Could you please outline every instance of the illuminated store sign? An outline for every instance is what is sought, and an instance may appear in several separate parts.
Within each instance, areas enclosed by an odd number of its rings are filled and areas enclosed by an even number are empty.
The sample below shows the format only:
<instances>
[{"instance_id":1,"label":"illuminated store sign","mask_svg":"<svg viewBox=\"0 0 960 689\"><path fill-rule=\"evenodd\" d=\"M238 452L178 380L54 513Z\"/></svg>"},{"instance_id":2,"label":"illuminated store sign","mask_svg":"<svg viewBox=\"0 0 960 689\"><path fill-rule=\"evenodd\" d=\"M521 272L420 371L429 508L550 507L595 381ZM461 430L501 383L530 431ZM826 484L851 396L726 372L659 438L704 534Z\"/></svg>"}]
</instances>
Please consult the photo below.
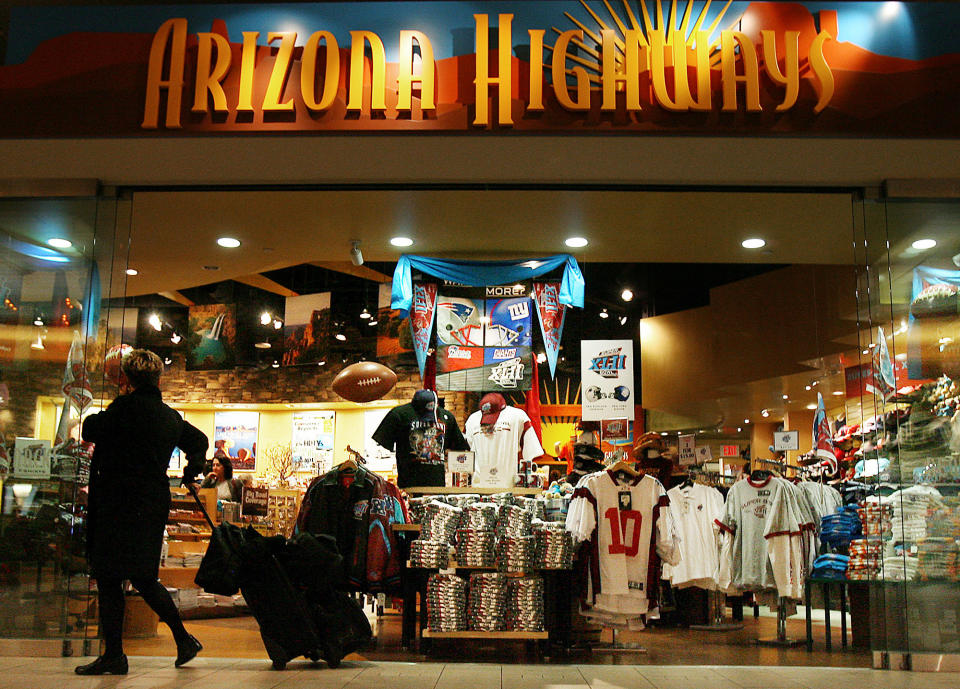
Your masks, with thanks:
<instances>
[{"instance_id":1,"label":"illuminated store sign","mask_svg":"<svg viewBox=\"0 0 960 689\"><path fill-rule=\"evenodd\" d=\"M545 29L528 29L529 59L523 75L514 73L512 14L498 15L498 42L491 47L489 39L490 20L487 14L475 14L475 126L490 126L489 95L494 86L499 105L495 123L508 127L514 124L513 105L522 77L527 85L523 106L527 113L545 110L545 89L549 89L559 106L570 112L591 110L600 91L600 111L641 113L641 73L647 78L655 105L672 112L713 111L715 83L719 85L721 111L737 112L740 91L746 112L761 112L761 80L781 89L777 112L796 106L801 84L800 31L760 30L760 46L742 31L723 30L712 44L708 30L664 29L599 29L599 51L586 47L584 28L562 31L553 46L544 45ZM244 31L238 62L226 37L210 31L195 34L191 113L215 114L294 112L297 98L311 114L331 110L340 91L346 91L346 114L387 111L387 67L383 37L369 30L353 30L344 70L339 42L329 30L313 32L297 50L297 31L268 32L265 51L258 48L259 31ZM150 51L143 128L159 127L161 92L167 94L163 126L180 129L187 70L188 21L182 17L166 21L154 35ZM431 39L422 31L401 29L391 110L394 119L412 116L415 90L421 119L428 119L436 110L436 65ZM813 40L803 61L817 98L812 112L823 111L834 93L834 77L822 51L824 42L834 37L822 29ZM584 65L567 69L568 61L579 61L577 47L599 57L599 89L595 89ZM490 74L491 48L497 51L497 70ZM224 83L235 83L235 93L228 94ZM550 84L544 85L544 70L551 74Z\"/></svg>"},{"instance_id":2,"label":"illuminated store sign","mask_svg":"<svg viewBox=\"0 0 960 689\"><path fill-rule=\"evenodd\" d=\"M954 137L960 135L960 35L951 29L960 21L960 3L797 2L606 0L439 0L428 2L325 2L259 6L220 4L77 6L11 8L5 63L0 64L0 137L154 136L281 133L448 132L483 134L503 131L540 133Z\"/></svg>"}]
</instances>

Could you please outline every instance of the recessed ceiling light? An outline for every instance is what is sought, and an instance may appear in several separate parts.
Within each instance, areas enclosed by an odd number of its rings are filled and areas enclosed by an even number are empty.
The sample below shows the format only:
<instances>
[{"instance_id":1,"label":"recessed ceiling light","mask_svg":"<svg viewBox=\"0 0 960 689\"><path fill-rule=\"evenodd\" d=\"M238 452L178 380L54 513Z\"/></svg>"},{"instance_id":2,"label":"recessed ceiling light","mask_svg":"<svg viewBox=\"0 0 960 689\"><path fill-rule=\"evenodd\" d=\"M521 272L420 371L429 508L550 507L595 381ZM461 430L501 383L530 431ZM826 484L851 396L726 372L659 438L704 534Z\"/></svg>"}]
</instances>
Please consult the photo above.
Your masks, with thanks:
<instances>
[{"instance_id":1,"label":"recessed ceiling light","mask_svg":"<svg viewBox=\"0 0 960 689\"><path fill-rule=\"evenodd\" d=\"M269 325L272 319L271 313L265 311L260 314L260 321L261 325Z\"/></svg>"},{"instance_id":2,"label":"recessed ceiling light","mask_svg":"<svg viewBox=\"0 0 960 689\"><path fill-rule=\"evenodd\" d=\"M749 424L750 422L751 421L747 418L745 418L744 421L745 424Z\"/></svg>"},{"instance_id":3,"label":"recessed ceiling light","mask_svg":"<svg viewBox=\"0 0 960 689\"><path fill-rule=\"evenodd\" d=\"M63 238L52 238L47 240L47 244L52 247L56 248L63 249L71 248L73 245L71 241Z\"/></svg>"},{"instance_id":4,"label":"recessed ceiling light","mask_svg":"<svg viewBox=\"0 0 960 689\"><path fill-rule=\"evenodd\" d=\"M804 387L806 391L810 391L812 389L810 385L808 385Z\"/></svg>"},{"instance_id":5,"label":"recessed ceiling light","mask_svg":"<svg viewBox=\"0 0 960 689\"><path fill-rule=\"evenodd\" d=\"M621 300L628 302L632 300L634 296L633 291L628 288L624 288L621 293Z\"/></svg>"},{"instance_id":6,"label":"recessed ceiling light","mask_svg":"<svg viewBox=\"0 0 960 689\"><path fill-rule=\"evenodd\" d=\"M766 245L766 241L760 238L749 238L741 241L741 247L749 249L758 249L763 247Z\"/></svg>"},{"instance_id":7,"label":"recessed ceiling light","mask_svg":"<svg viewBox=\"0 0 960 689\"><path fill-rule=\"evenodd\" d=\"M232 237L221 237L217 239L217 244L222 247L227 248L238 248L241 244L240 240Z\"/></svg>"},{"instance_id":8,"label":"recessed ceiling light","mask_svg":"<svg viewBox=\"0 0 960 689\"><path fill-rule=\"evenodd\" d=\"M782 399L786 400L790 398L789 397L787 394L783 394L782 397Z\"/></svg>"},{"instance_id":9,"label":"recessed ceiling light","mask_svg":"<svg viewBox=\"0 0 960 689\"><path fill-rule=\"evenodd\" d=\"M390 244L397 247L408 247L414 244L412 239L408 237L402 236L397 236L390 239Z\"/></svg>"},{"instance_id":10,"label":"recessed ceiling light","mask_svg":"<svg viewBox=\"0 0 960 689\"><path fill-rule=\"evenodd\" d=\"M666 436L669 434L666 432L661 432L661 436Z\"/></svg>"},{"instance_id":11,"label":"recessed ceiling light","mask_svg":"<svg viewBox=\"0 0 960 689\"><path fill-rule=\"evenodd\" d=\"M268 342L258 342L254 344L254 347L258 349L270 349L272 345Z\"/></svg>"},{"instance_id":12,"label":"recessed ceiling light","mask_svg":"<svg viewBox=\"0 0 960 689\"><path fill-rule=\"evenodd\" d=\"M129 268L124 272L129 276L135 276L139 274L138 270L133 268Z\"/></svg>"},{"instance_id":13,"label":"recessed ceiling light","mask_svg":"<svg viewBox=\"0 0 960 689\"><path fill-rule=\"evenodd\" d=\"M937 241L931 238L924 238L916 240L912 243L912 247L917 250L928 250L933 248L937 246Z\"/></svg>"},{"instance_id":14,"label":"recessed ceiling light","mask_svg":"<svg viewBox=\"0 0 960 689\"><path fill-rule=\"evenodd\" d=\"M599 313L599 317L605 319L609 317L609 315L606 309L605 308Z\"/></svg>"},{"instance_id":15,"label":"recessed ceiling light","mask_svg":"<svg viewBox=\"0 0 960 689\"><path fill-rule=\"evenodd\" d=\"M572 248L581 248L587 246L589 242L586 238L582 237L570 237L565 240L565 245Z\"/></svg>"},{"instance_id":16,"label":"recessed ceiling light","mask_svg":"<svg viewBox=\"0 0 960 689\"><path fill-rule=\"evenodd\" d=\"M339 341L346 341L347 337L342 333L338 332L337 334L336 332L335 338Z\"/></svg>"},{"instance_id":17,"label":"recessed ceiling light","mask_svg":"<svg viewBox=\"0 0 960 689\"><path fill-rule=\"evenodd\" d=\"M815 410L819 407L816 403L812 403L805 406L809 410Z\"/></svg>"},{"instance_id":18,"label":"recessed ceiling light","mask_svg":"<svg viewBox=\"0 0 960 689\"><path fill-rule=\"evenodd\" d=\"M844 394L844 393L845 392L837 390L839 391L834 391L833 390L832 395L836 396L840 396Z\"/></svg>"}]
</instances>

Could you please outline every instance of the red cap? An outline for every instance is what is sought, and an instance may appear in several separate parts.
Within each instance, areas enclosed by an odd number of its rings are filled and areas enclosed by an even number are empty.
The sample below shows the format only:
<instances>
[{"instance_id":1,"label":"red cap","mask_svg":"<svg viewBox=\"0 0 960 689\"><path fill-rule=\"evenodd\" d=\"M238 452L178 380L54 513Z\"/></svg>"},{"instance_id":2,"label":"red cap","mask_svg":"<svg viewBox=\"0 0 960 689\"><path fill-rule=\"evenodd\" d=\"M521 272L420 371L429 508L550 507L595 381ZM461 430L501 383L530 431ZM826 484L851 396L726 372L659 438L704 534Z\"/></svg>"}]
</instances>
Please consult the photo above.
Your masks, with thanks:
<instances>
[{"instance_id":1,"label":"red cap","mask_svg":"<svg viewBox=\"0 0 960 689\"><path fill-rule=\"evenodd\" d=\"M501 411L507 406L505 398L500 393L489 393L484 395L480 402L481 420L481 424L492 424L496 422Z\"/></svg>"}]
</instances>

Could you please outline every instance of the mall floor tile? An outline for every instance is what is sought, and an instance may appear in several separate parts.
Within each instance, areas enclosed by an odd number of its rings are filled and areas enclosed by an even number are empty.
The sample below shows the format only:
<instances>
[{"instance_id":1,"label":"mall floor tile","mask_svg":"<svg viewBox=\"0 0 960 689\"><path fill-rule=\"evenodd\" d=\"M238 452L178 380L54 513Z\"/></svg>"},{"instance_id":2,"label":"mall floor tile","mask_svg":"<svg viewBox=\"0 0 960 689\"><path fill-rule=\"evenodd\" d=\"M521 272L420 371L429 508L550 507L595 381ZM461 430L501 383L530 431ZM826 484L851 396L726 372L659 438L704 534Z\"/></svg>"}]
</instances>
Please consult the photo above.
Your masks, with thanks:
<instances>
[{"instance_id":1,"label":"mall floor tile","mask_svg":"<svg viewBox=\"0 0 960 689\"><path fill-rule=\"evenodd\" d=\"M334 670L322 663L292 662L285 671L277 671L260 659L199 658L186 668L174 669L169 658L134 657L127 676L78 677L72 669L85 658L0 658L2 689L759 689L934 689L960 686L960 673L915 673L858 668L693 666L609 665L539 665L464 663L411 663L351 661Z\"/></svg>"}]
</instances>

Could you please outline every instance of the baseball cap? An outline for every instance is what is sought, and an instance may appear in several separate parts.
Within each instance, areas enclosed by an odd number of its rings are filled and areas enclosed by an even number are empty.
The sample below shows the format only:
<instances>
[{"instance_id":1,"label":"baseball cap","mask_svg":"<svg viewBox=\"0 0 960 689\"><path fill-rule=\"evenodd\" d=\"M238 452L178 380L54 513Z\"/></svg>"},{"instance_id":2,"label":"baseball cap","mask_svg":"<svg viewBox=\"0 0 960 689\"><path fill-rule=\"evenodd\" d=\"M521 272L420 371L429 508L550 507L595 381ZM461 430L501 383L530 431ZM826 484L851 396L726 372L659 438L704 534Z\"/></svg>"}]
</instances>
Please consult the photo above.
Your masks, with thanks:
<instances>
[{"instance_id":1,"label":"baseball cap","mask_svg":"<svg viewBox=\"0 0 960 689\"><path fill-rule=\"evenodd\" d=\"M424 420L436 420L437 408L437 396L435 392L430 390L418 390L414 395L412 402L413 407L416 413Z\"/></svg>"},{"instance_id":2,"label":"baseball cap","mask_svg":"<svg viewBox=\"0 0 960 689\"><path fill-rule=\"evenodd\" d=\"M481 420L481 424L492 424L496 422L500 413L507 405L504 397L498 393L488 393L482 397L480 402Z\"/></svg>"}]
</instances>

